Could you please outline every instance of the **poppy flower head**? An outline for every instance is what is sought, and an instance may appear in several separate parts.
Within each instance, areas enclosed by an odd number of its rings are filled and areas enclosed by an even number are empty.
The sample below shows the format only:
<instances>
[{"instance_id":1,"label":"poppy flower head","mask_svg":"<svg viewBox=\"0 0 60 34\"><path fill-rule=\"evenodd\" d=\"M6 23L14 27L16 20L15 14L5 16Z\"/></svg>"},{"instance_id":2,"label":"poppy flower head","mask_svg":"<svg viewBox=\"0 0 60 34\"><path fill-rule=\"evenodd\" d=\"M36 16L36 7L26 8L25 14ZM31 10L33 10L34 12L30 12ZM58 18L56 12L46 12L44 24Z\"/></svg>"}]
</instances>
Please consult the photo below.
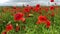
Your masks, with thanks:
<instances>
[{"instance_id":1,"label":"poppy flower head","mask_svg":"<svg viewBox=\"0 0 60 34\"><path fill-rule=\"evenodd\" d=\"M9 31L13 29L13 25L12 24L8 24L7 26L6 24L6 31Z\"/></svg>"},{"instance_id":2,"label":"poppy flower head","mask_svg":"<svg viewBox=\"0 0 60 34\"><path fill-rule=\"evenodd\" d=\"M30 9L26 7L26 9L25 7L23 11L26 13L30 12Z\"/></svg>"},{"instance_id":3,"label":"poppy flower head","mask_svg":"<svg viewBox=\"0 0 60 34\"><path fill-rule=\"evenodd\" d=\"M45 8L45 10L47 13L49 9L47 8Z\"/></svg>"},{"instance_id":4,"label":"poppy flower head","mask_svg":"<svg viewBox=\"0 0 60 34\"><path fill-rule=\"evenodd\" d=\"M46 16L39 16L38 19L39 20L43 22L47 20Z\"/></svg>"},{"instance_id":5,"label":"poppy flower head","mask_svg":"<svg viewBox=\"0 0 60 34\"><path fill-rule=\"evenodd\" d=\"M18 13L14 15L14 20L17 21L21 20L23 18L24 14L20 13Z\"/></svg>"},{"instance_id":6,"label":"poppy flower head","mask_svg":"<svg viewBox=\"0 0 60 34\"><path fill-rule=\"evenodd\" d=\"M50 0L50 2L54 2L54 0Z\"/></svg>"},{"instance_id":7,"label":"poppy flower head","mask_svg":"<svg viewBox=\"0 0 60 34\"><path fill-rule=\"evenodd\" d=\"M53 17L55 15L54 11L51 15Z\"/></svg>"},{"instance_id":8,"label":"poppy flower head","mask_svg":"<svg viewBox=\"0 0 60 34\"><path fill-rule=\"evenodd\" d=\"M46 24L46 28L49 28L50 26L50 21L46 18L48 17L44 16L40 15L38 18L38 22L37 20L36 24L41 24L42 23Z\"/></svg>"},{"instance_id":9,"label":"poppy flower head","mask_svg":"<svg viewBox=\"0 0 60 34\"><path fill-rule=\"evenodd\" d=\"M36 7L40 7L40 4L37 4Z\"/></svg>"},{"instance_id":10,"label":"poppy flower head","mask_svg":"<svg viewBox=\"0 0 60 34\"><path fill-rule=\"evenodd\" d=\"M48 19L46 22L46 28L49 28L51 23L50 22Z\"/></svg>"},{"instance_id":11,"label":"poppy flower head","mask_svg":"<svg viewBox=\"0 0 60 34\"><path fill-rule=\"evenodd\" d=\"M47 16L43 16L41 14L38 18L38 22L37 20L36 24L41 24L42 23L46 24L46 28L49 28L50 26L50 21L45 17Z\"/></svg>"},{"instance_id":12,"label":"poppy flower head","mask_svg":"<svg viewBox=\"0 0 60 34\"><path fill-rule=\"evenodd\" d=\"M34 8L31 6L29 6L28 9L32 10Z\"/></svg>"},{"instance_id":13,"label":"poppy flower head","mask_svg":"<svg viewBox=\"0 0 60 34\"><path fill-rule=\"evenodd\" d=\"M8 34L6 33L8 32L4 31L0 34Z\"/></svg>"},{"instance_id":14,"label":"poppy flower head","mask_svg":"<svg viewBox=\"0 0 60 34\"><path fill-rule=\"evenodd\" d=\"M50 6L50 9L51 11L54 10L54 6Z\"/></svg>"},{"instance_id":15,"label":"poppy flower head","mask_svg":"<svg viewBox=\"0 0 60 34\"><path fill-rule=\"evenodd\" d=\"M40 7L36 7L32 9L35 11L38 12L40 9Z\"/></svg>"},{"instance_id":16,"label":"poppy flower head","mask_svg":"<svg viewBox=\"0 0 60 34\"><path fill-rule=\"evenodd\" d=\"M31 7L30 5L30 9L33 9L32 5Z\"/></svg>"}]
</instances>

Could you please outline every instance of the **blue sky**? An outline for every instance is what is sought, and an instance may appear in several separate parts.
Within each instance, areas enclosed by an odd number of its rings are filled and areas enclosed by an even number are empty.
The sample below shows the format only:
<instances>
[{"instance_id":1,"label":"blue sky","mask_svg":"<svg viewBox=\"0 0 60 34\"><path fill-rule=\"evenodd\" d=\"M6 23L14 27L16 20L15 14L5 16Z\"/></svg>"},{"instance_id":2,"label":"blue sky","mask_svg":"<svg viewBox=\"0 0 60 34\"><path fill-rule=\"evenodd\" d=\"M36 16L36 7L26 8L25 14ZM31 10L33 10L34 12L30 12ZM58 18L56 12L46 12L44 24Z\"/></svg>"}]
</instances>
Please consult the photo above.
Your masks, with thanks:
<instances>
[{"instance_id":1,"label":"blue sky","mask_svg":"<svg viewBox=\"0 0 60 34\"><path fill-rule=\"evenodd\" d=\"M60 5L60 0L55 0L55 2L51 3L50 0L0 0L0 6L22 6L24 4L25 5L29 4L29 5L33 6L37 4L39 4L43 6L47 6L54 5L54 3L57 3L57 5Z\"/></svg>"}]
</instances>

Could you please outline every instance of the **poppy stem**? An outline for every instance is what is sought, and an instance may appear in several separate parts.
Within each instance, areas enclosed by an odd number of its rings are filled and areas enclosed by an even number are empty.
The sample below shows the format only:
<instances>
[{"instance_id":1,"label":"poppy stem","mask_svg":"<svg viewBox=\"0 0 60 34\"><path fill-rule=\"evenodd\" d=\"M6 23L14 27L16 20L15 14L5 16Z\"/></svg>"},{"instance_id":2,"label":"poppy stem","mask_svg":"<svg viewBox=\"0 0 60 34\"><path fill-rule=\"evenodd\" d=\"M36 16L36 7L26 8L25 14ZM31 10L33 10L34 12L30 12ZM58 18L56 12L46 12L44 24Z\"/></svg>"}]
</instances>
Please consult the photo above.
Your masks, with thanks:
<instances>
[{"instance_id":1,"label":"poppy stem","mask_svg":"<svg viewBox=\"0 0 60 34\"><path fill-rule=\"evenodd\" d=\"M53 24L54 22L54 17L55 16L51 17L51 20Z\"/></svg>"}]
</instances>

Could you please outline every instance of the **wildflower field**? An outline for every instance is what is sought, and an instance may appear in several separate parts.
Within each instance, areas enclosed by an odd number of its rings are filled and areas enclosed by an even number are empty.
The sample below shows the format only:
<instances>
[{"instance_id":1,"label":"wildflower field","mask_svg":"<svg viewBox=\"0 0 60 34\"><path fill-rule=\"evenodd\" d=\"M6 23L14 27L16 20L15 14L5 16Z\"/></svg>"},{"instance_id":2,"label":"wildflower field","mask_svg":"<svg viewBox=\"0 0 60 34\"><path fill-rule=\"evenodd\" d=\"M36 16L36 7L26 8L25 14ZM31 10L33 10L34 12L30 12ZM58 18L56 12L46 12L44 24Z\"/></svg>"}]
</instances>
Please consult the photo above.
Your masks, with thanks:
<instances>
[{"instance_id":1,"label":"wildflower field","mask_svg":"<svg viewBox=\"0 0 60 34\"><path fill-rule=\"evenodd\" d=\"M46 7L48 6L43 6L43 7L38 4L37 5L33 7L34 6L28 6L30 5L19 7L15 6L11 7L6 6L8 7L0 7L0 34L60 34L60 7L58 6L52 6Z\"/></svg>"}]
</instances>

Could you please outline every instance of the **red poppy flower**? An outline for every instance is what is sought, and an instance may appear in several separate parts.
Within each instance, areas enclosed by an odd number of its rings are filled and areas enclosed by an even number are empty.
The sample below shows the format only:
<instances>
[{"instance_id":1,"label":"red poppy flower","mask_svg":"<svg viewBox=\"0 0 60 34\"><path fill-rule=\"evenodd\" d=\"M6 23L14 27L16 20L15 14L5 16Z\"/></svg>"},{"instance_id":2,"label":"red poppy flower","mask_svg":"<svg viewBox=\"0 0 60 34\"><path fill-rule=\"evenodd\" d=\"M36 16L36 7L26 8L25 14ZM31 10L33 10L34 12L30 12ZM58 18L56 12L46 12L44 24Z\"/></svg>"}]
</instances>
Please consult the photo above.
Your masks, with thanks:
<instances>
[{"instance_id":1,"label":"red poppy flower","mask_svg":"<svg viewBox=\"0 0 60 34\"><path fill-rule=\"evenodd\" d=\"M25 7L23 11L26 13L30 12L30 9L26 7L26 9Z\"/></svg>"},{"instance_id":2,"label":"red poppy flower","mask_svg":"<svg viewBox=\"0 0 60 34\"><path fill-rule=\"evenodd\" d=\"M50 15L53 17L55 15L54 12Z\"/></svg>"},{"instance_id":3,"label":"red poppy flower","mask_svg":"<svg viewBox=\"0 0 60 34\"><path fill-rule=\"evenodd\" d=\"M45 10L47 13L49 9L47 8L45 8Z\"/></svg>"},{"instance_id":4,"label":"red poppy flower","mask_svg":"<svg viewBox=\"0 0 60 34\"><path fill-rule=\"evenodd\" d=\"M8 32L4 31L0 34L8 34L6 33Z\"/></svg>"},{"instance_id":5,"label":"red poppy flower","mask_svg":"<svg viewBox=\"0 0 60 34\"><path fill-rule=\"evenodd\" d=\"M40 7L40 4L37 4L36 7Z\"/></svg>"},{"instance_id":6,"label":"red poppy flower","mask_svg":"<svg viewBox=\"0 0 60 34\"><path fill-rule=\"evenodd\" d=\"M46 21L48 19L46 17L41 15L41 16L38 17L38 20L36 24L41 24L41 23Z\"/></svg>"},{"instance_id":7,"label":"red poppy flower","mask_svg":"<svg viewBox=\"0 0 60 34\"><path fill-rule=\"evenodd\" d=\"M50 26L50 21L48 21L50 20L46 21L46 28L49 28Z\"/></svg>"},{"instance_id":8,"label":"red poppy flower","mask_svg":"<svg viewBox=\"0 0 60 34\"><path fill-rule=\"evenodd\" d=\"M32 9L35 11L38 12L40 9L40 7L36 7Z\"/></svg>"},{"instance_id":9,"label":"red poppy flower","mask_svg":"<svg viewBox=\"0 0 60 34\"><path fill-rule=\"evenodd\" d=\"M40 9L40 5L38 3L34 9L33 7L33 11L34 11L38 12Z\"/></svg>"},{"instance_id":10,"label":"red poppy flower","mask_svg":"<svg viewBox=\"0 0 60 34\"><path fill-rule=\"evenodd\" d=\"M30 5L30 9L33 9L32 5L31 7Z\"/></svg>"},{"instance_id":11,"label":"red poppy flower","mask_svg":"<svg viewBox=\"0 0 60 34\"><path fill-rule=\"evenodd\" d=\"M6 31L9 31L13 29L13 25L12 24L8 24L7 26L6 24Z\"/></svg>"},{"instance_id":12,"label":"red poppy flower","mask_svg":"<svg viewBox=\"0 0 60 34\"><path fill-rule=\"evenodd\" d=\"M38 17L38 21L39 20L43 22L47 20L46 16L42 16L42 15Z\"/></svg>"},{"instance_id":13,"label":"red poppy flower","mask_svg":"<svg viewBox=\"0 0 60 34\"><path fill-rule=\"evenodd\" d=\"M54 6L50 6L50 10L53 11L54 10Z\"/></svg>"},{"instance_id":14,"label":"red poppy flower","mask_svg":"<svg viewBox=\"0 0 60 34\"><path fill-rule=\"evenodd\" d=\"M24 14L20 13L18 13L14 15L14 20L17 21L21 20L23 18Z\"/></svg>"},{"instance_id":15,"label":"red poppy flower","mask_svg":"<svg viewBox=\"0 0 60 34\"><path fill-rule=\"evenodd\" d=\"M30 10L32 10L34 8L31 6L26 7Z\"/></svg>"},{"instance_id":16,"label":"red poppy flower","mask_svg":"<svg viewBox=\"0 0 60 34\"><path fill-rule=\"evenodd\" d=\"M50 0L50 2L54 2L54 0Z\"/></svg>"},{"instance_id":17,"label":"red poppy flower","mask_svg":"<svg viewBox=\"0 0 60 34\"><path fill-rule=\"evenodd\" d=\"M49 28L50 26L50 22L46 17L41 15L41 16L38 17L38 20L36 24L41 24L42 23L46 24L46 28Z\"/></svg>"}]
</instances>

